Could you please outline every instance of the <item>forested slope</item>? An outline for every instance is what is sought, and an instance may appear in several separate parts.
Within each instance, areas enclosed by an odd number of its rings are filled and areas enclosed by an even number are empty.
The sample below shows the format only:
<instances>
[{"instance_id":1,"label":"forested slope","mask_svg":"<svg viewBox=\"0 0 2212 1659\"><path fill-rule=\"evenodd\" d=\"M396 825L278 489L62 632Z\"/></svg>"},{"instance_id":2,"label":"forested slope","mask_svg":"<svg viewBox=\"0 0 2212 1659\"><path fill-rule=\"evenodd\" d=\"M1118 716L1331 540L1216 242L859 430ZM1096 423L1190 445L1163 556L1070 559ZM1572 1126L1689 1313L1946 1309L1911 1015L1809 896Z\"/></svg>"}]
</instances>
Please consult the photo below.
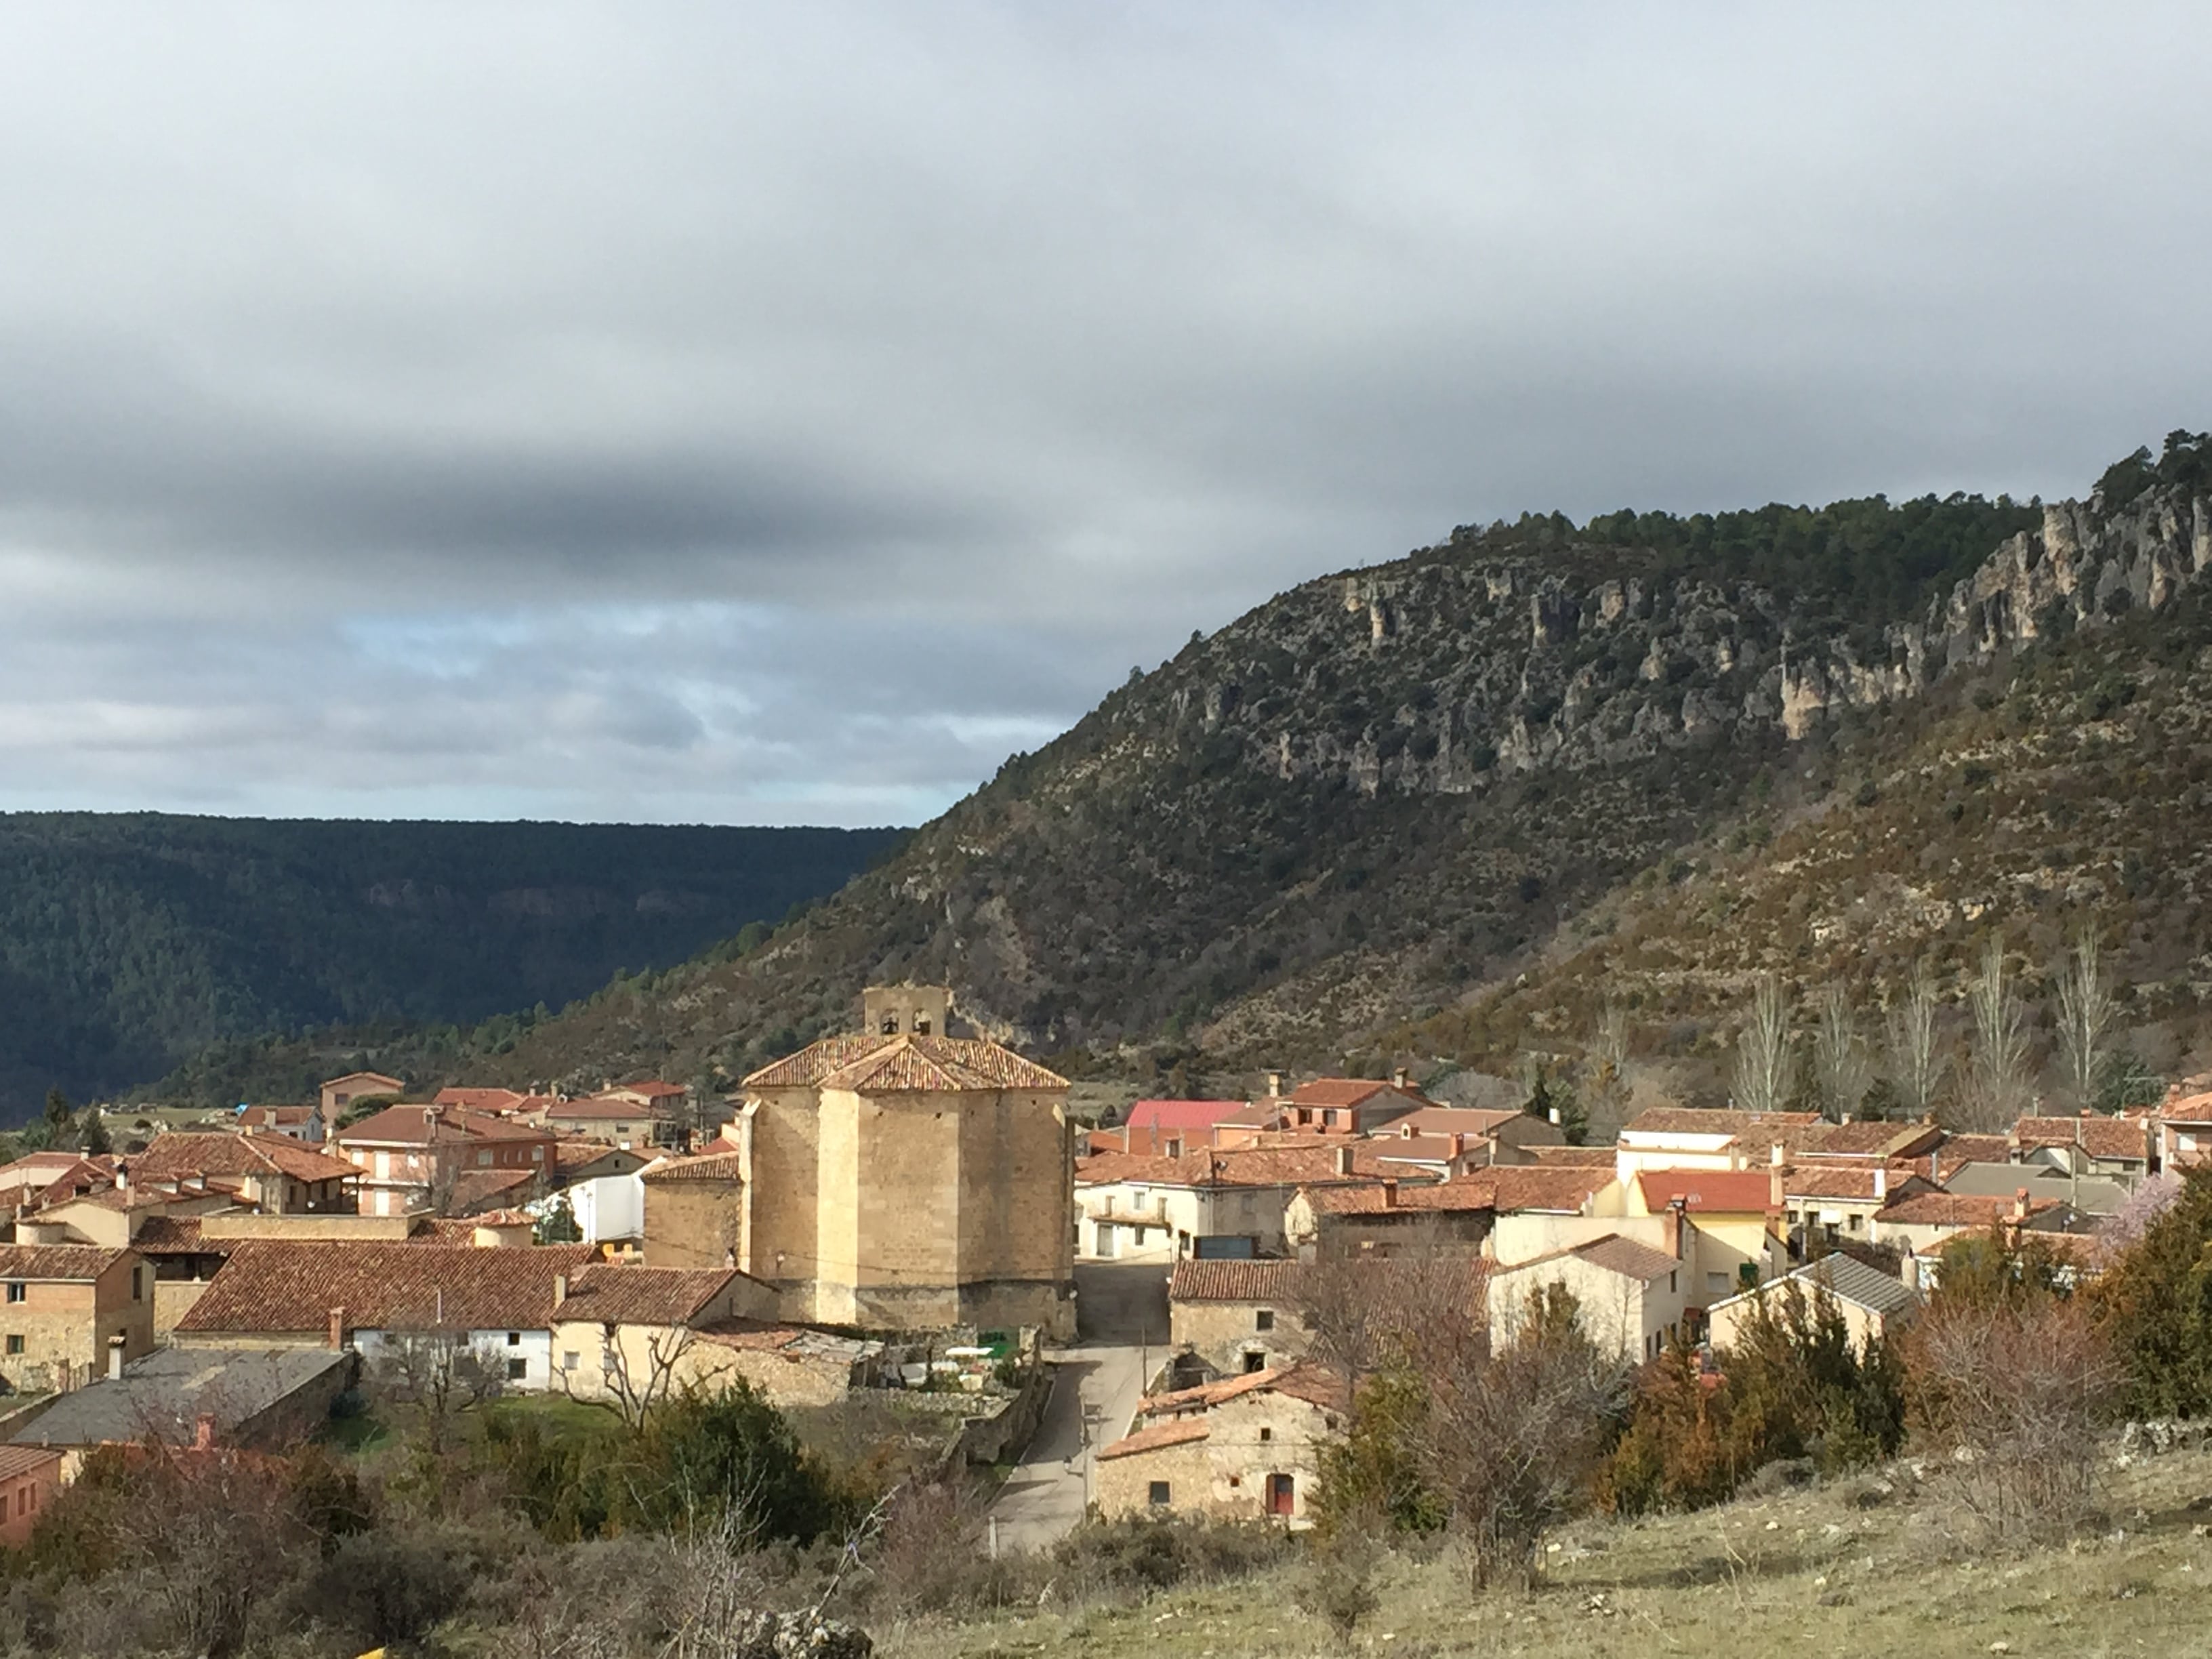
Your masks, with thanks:
<instances>
[{"instance_id":1,"label":"forested slope","mask_svg":"<svg viewBox=\"0 0 2212 1659\"><path fill-rule=\"evenodd\" d=\"M0 814L0 1112L20 1113L56 1085L81 1097L146 1083L220 1039L341 1021L474 1022L501 1011L562 1005L605 983L617 969L664 966L836 888L895 842L896 831L605 825L268 821L168 815Z\"/></svg>"}]
</instances>

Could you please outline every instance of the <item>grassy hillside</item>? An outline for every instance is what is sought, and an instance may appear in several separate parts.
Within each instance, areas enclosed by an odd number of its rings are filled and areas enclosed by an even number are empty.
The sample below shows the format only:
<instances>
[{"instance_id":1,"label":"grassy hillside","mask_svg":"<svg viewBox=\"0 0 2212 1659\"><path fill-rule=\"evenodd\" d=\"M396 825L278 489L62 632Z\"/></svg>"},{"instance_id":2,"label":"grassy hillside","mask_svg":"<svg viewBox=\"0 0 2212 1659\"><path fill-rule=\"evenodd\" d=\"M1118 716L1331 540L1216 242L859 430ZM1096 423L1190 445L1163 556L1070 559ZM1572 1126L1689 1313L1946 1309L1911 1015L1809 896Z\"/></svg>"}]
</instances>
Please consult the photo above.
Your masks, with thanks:
<instances>
[{"instance_id":1,"label":"grassy hillside","mask_svg":"<svg viewBox=\"0 0 2212 1659\"><path fill-rule=\"evenodd\" d=\"M498 1011L561 1005L605 984L617 969L663 966L832 890L893 843L896 832L520 823L280 822L167 816L37 813L0 815L0 1113L22 1114L55 1085L80 1097L145 1084L218 1040L340 1021L475 1022Z\"/></svg>"},{"instance_id":2,"label":"grassy hillside","mask_svg":"<svg viewBox=\"0 0 2212 1659\"><path fill-rule=\"evenodd\" d=\"M1708 1019L1741 985L1753 945L1800 975L1832 965L1875 993L1889 969L1871 921L1836 927L1830 901L1881 910L1887 889L1823 895L1824 866L1796 859L1786 835L1833 817L1942 916L1949 961L1990 925L2035 945L2091 902L2125 908L2123 971L2168 984L2191 924L2144 859L2193 799L2201 568L2212 562L2206 442L2179 433L2161 459L2123 462L2085 502L2045 507L1954 496L1698 517L1615 514L1580 529L1559 516L1468 530L1397 562L1325 577L1282 594L1111 695L1065 736L1001 773L872 872L756 949L721 948L644 983L617 986L517 1037L507 1061L518 1077L648 1067L729 1076L848 1018L857 988L873 977L945 978L978 1025L1057 1056L1065 1068L1230 1079L1271 1066L1375 1065L1389 1057L1510 1065L1526 1047L1576 1049L1596 982L1627 963L1601 952L1558 979L1598 930L1644 927L1656 952L1717 948L1708 966L1649 964L1643 1045L1717 1042L1674 1018ZM2027 854L2071 872L2133 854L2091 884L2021 880ZM2006 803L2073 789L2033 831ZM1757 885L1755 901L1701 882Z\"/></svg>"},{"instance_id":3,"label":"grassy hillside","mask_svg":"<svg viewBox=\"0 0 2212 1659\"><path fill-rule=\"evenodd\" d=\"M1902 1473L1628 1524L1591 1519L1560 1531L1544 1589L1473 1597L1455 1554L1390 1557L1375 1582L1381 1605L1354 1636L1354 1650L1407 1659L1443 1655L1519 1656L1523 1659L1647 1659L1656 1653L1764 1659L1774 1655L1905 1654L1925 1659L2014 1656L2202 1655L2212 1651L2212 1539L2206 1535L2204 1495L2212 1490L2212 1456L2197 1450L2153 1460L2115 1475L2106 1492L2109 1522L2092 1533L2045 1548L2006 1553L1978 1548L1963 1518ZM1342 1652L1322 1625L1295 1609L1301 1566L1214 1588L1177 1588L1133 1603L1024 1610L975 1620L927 1620L872 1631L885 1659L981 1659L982 1655L1071 1654L1091 1659L1237 1659Z\"/></svg>"}]
</instances>

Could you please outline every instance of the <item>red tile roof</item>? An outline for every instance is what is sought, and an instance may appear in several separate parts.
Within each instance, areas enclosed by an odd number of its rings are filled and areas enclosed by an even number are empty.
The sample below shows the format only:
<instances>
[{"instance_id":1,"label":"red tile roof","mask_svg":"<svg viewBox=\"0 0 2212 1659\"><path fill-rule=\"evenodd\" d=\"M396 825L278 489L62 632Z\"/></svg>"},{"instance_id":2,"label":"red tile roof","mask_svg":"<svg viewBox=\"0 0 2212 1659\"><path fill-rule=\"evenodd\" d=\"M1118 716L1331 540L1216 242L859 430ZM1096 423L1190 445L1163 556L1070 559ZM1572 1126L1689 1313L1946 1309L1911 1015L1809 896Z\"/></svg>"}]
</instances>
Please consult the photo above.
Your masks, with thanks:
<instances>
[{"instance_id":1,"label":"red tile roof","mask_svg":"<svg viewBox=\"0 0 2212 1659\"><path fill-rule=\"evenodd\" d=\"M608 1159L642 1159L642 1154L594 1140L561 1139L555 1144L555 1164L563 1174L570 1174Z\"/></svg>"},{"instance_id":2,"label":"red tile roof","mask_svg":"<svg viewBox=\"0 0 2212 1659\"><path fill-rule=\"evenodd\" d=\"M571 1276L567 1297L554 1316L557 1319L621 1324L687 1325L734 1282L748 1277L735 1269L688 1270L626 1264L593 1263Z\"/></svg>"},{"instance_id":3,"label":"red tile roof","mask_svg":"<svg viewBox=\"0 0 2212 1659\"><path fill-rule=\"evenodd\" d=\"M1256 1392L1277 1392L1322 1407L1341 1408L1346 1398L1342 1381L1322 1367L1297 1361L1289 1365L1233 1375L1212 1382L1142 1399L1138 1410L1144 1415L1184 1414L1211 1410L1229 1401Z\"/></svg>"},{"instance_id":4,"label":"red tile roof","mask_svg":"<svg viewBox=\"0 0 2212 1659\"><path fill-rule=\"evenodd\" d=\"M426 1146L434 1139L439 1143L491 1139L544 1139L546 1133L494 1116L470 1112L459 1108L398 1104L386 1109L338 1133L338 1145Z\"/></svg>"},{"instance_id":5,"label":"red tile roof","mask_svg":"<svg viewBox=\"0 0 2212 1659\"><path fill-rule=\"evenodd\" d=\"M1292 1299L1300 1263L1280 1260L1236 1260L1188 1259L1176 1261L1170 1275L1168 1293L1171 1302L1284 1302Z\"/></svg>"},{"instance_id":6,"label":"red tile roof","mask_svg":"<svg viewBox=\"0 0 2212 1659\"><path fill-rule=\"evenodd\" d=\"M1936 1191L1913 1194L1877 1212L1875 1220L1892 1224L1945 1226L1962 1228L1985 1227L2014 1216L2014 1197L1999 1194L1977 1195ZM2057 1198L2030 1198L2027 1206L2028 1216L2039 1216L2060 1206Z\"/></svg>"},{"instance_id":7,"label":"red tile roof","mask_svg":"<svg viewBox=\"0 0 2212 1659\"><path fill-rule=\"evenodd\" d=\"M449 1086L437 1091L433 1103L465 1109L470 1110L495 1113L512 1110L522 1104L526 1097L519 1091L501 1087Z\"/></svg>"},{"instance_id":8,"label":"red tile roof","mask_svg":"<svg viewBox=\"0 0 2212 1659\"><path fill-rule=\"evenodd\" d=\"M1602 1167L1611 1170L1617 1163L1616 1149L1610 1146L1583 1146L1533 1145L1521 1148L1522 1153L1534 1158L1539 1166L1565 1167Z\"/></svg>"},{"instance_id":9,"label":"red tile roof","mask_svg":"<svg viewBox=\"0 0 2212 1659\"><path fill-rule=\"evenodd\" d=\"M148 1256L182 1254L217 1254L228 1250L229 1241L204 1242L200 1217L193 1216L153 1215L140 1223L132 1239L132 1248Z\"/></svg>"},{"instance_id":10,"label":"red tile roof","mask_svg":"<svg viewBox=\"0 0 2212 1659\"><path fill-rule=\"evenodd\" d=\"M992 1041L937 1036L847 1035L825 1038L747 1077L743 1086L749 1089L829 1087L860 1093L928 1091L1063 1091L1068 1081Z\"/></svg>"},{"instance_id":11,"label":"red tile roof","mask_svg":"<svg viewBox=\"0 0 2212 1659\"><path fill-rule=\"evenodd\" d=\"M2081 1146L2091 1158L2098 1159L2148 1161L2149 1131L2147 1121L2093 1115L2081 1117L2022 1117L2012 1131L2023 1149Z\"/></svg>"},{"instance_id":12,"label":"red tile roof","mask_svg":"<svg viewBox=\"0 0 2212 1659\"><path fill-rule=\"evenodd\" d=\"M1641 1243L1616 1235L1609 1235L1579 1245L1575 1253L1594 1266L1646 1283L1677 1270L1682 1265L1677 1258Z\"/></svg>"},{"instance_id":13,"label":"red tile roof","mask_svg":"<svg viewBox=\"0 0 2212 1659\"><path fill-rule=\"evenodd\" d=\"M0 1444L0 1480L13 1480L35 1472L51 1464L58 1467L64 1454L61 1449L33 1445L12 1444Z\"/></svg>"},{"instance_id":14,"label":"red tile roof","mask_svg":"<svg viewBox=\"0 0 2212 1659\"><path fill-rule=\"evenodd\" d=\"M1432 1104L1416 1090L1382 1080L1328 1078L1315 1079L1297 1087L1287 1098L1294 1105L1310 1108L1342 1109L1360 1106L1378 1095L1392 1096L1391 1104L1413 1109Z\"/></svg>"},{"instance_id":15,"label":"red tile roof","mask_svg":"<svg viewBox=\"0 0 2212 1659\"><path fill-rule=\"evenodd\" d=\"M1775 1211L1770 1171L1765 1170L1720 1171L1669 1170L1640 1171L1638 1176L1646 1209L1655 1214L1667 1209L1677 1197L1683 1200L1688 1212L1766 1213Z\"/></svg>"},{"instance_id":16,"label":"red tile roof","mask_svg":"<svg viewBox=\"0 0 2212 1659\"><path fill-rule=\"evenodd\" d=\"M666 1099L685 1096L689 1091L685 1087L658 1079L646 1079L617 1086L646 1097L649 1100Z\"/></svg>"},{"instance_id":17,"label":"red tile roof","mask_svg":"<svg viewBox=\"0 0 2212 1659\"><path fill-rule=\"evenodd\" d=\"M531 1168L464 1170L454 1176L448 1207L457 1217L477 1217L483 1211L498 1207L505 1201L514 1198L537 1178L538 1171Z\"/></svg>"},{"instance_id":18,"label":"red tile roof","mask_svg":"<svg viewBox=\"0 0 2212 1659\"><path fill-rule=\"evenodd\" d=\"M1175 1157L1110 1152L1093 1155L1080 1161L1074 1177L1078 1187L1131 1182L1154 1185L1255 1187L1311 1185L1355 1179L1374 1179L1403 1171L1383 1162L1389 1141L1345 1136L1317 1137L1297 1146L1196 1150ZM1352 1172L1347 1176L1338 1169L1340 1153L1350 1158Z\"/></svg>"},{"instance_id":19,"label":"red tile roof","mask_svg":"<svg viewBox=\"0 0 2212 1659\"><path fill-rule=\"evenodd\" d=\"M741 1154L729 1151L664 1159L641 1171L641 1179L649 1182L707 1181L738 1181L742 1179Z\"/></svg>"},{"instance_id":20,"label":"red tile roof","mask_svg":"<svg viewBox=\"0 0 2212 1659\"><path fill-rule=\"evenodd\" d=\"M1438 1183L1382 1182L1319 1188L1306 1192L1307 1205L1316 1213L1340 1216L1370 1216L1401 1213L1437 1213L1490 1211L1497 1207L1495 1186L1462 1180Z\"/></svg>"},{"instance_id":21,"label":"red tile roof","mask_svg":"<svg viewBox=\"0 0 2212 1659\"><path fill-rule=\"evenodd\" d=\"M41 1245L0 1245L0 1279L70 1281L79 1282L94 1280L127 1253L87 1245L52 1244Z\"/></svg>"},{"instance_id":22,"label":"red tile roof","mask_svg":"<svg viewBox=\"0 0 2212 1659\"><path fill-rule=\"evenodd\" d=\"M1780 1112L1763 1114L1739 1111L1676 1107L1657 1107L1639 1113L1622 1127L1621 1135L1710 1135L1754 1139L1771 1132L1820 1124L1823 1121L1817 1112Z\"/></svg>"},{"instance_id":23,"label":"red tile roof","mask_svg":"<svg viewBox=\"0 0 2212 1659\"><path fill-rule=\"evenodd\" d=\"M343 1084L354 1082L374 1083L385 1085L387 1091L397 1092L404 1091L405 1085L402 1079L372 1072L358 1071L325 1080L319 1086L325 1090Z\"/></svg>"},{"instance_id":24,"label":"red tile roof","mask_svg":"<svg viewBox=\"0 0 2212 1659\"><path fill-rule=\"evenodd\" d=\"M1151 1425L1102 1448L1096 1455L1099 1460L1116 1459L1146 1453L1176 1445L1202 1442L1209 1437L1210 1427L1203 1414Z\"/></svg>"},{"instance_id":25,"label":"red tile roof","mask_svg":"<svg viewBox=\"0 0 2212 1659\"><path fill-rule=\"evenodd\" d=\"M179 1332L244 1334L323 1333L334 1307L342 1307L349 1328L546 1329L552 1316L554 1280L558 1274L574 1274L597 1257L593 1247L584 1245L487 1248L407 1243L250 1241L235 1243L225 1265L178 1323Z\"/></svg>"},{"instance_id":26,"label":"red tile roof","mask_svg":"<svg viewBox=\"0 0 2212 1659\"><path fill-rule=\"evenodd\" d=\"M547 1107L544 1114L548 1121L655 1121L663 1115L650 1105L636 1102L599 1097L556 1103Z\"/></svg>"},{"instance_id":27,"label":"red tile roof","mask_svg":"<svg viewBox=\"0 0 2212 1659\"><path fill-rule=\"evenodd\" d=\"M1389 1126L1385 1133L1397 1134L1410 1133L1419 1135L1447 1135L1457 1133L1487 1138L1503 1127L1527 1115L1514 1109L1423 1106Z\"/></svg>"},{"instance_id":28,"label":"red tile roof","mask_svg":"<svg viewBox=\"0 0 2212 1659\"><path fill-rule=\"evenodd\" d=\"M356 1179L362 1172L355 1164L316 1151L287 1137L264 1130L191 1133L167 1133L158 1135L143 1152L121 1159L137 1186L213 1176L258 1177L279 1175L307 1183Z\"/></svg>"}]
</instances>

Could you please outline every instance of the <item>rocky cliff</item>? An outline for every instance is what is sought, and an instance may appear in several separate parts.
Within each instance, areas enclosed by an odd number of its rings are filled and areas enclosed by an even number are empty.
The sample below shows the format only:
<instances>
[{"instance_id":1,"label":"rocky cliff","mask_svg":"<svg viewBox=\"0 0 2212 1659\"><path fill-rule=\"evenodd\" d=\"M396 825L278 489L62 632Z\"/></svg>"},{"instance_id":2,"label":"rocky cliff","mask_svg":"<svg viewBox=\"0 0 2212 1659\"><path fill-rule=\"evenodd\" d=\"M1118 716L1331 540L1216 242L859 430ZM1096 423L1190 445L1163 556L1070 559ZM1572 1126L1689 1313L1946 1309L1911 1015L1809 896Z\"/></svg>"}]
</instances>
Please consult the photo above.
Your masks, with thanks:
<instances>
[{"instance_id":1,"label":"rocky cliff","mask_svg":"<svg viewBox=\"0 0 2212 1659\"><path fill-rule=\"evenodd\" d=\"M750 953L721 952L647 981L619 986L524 1038L510 1064L535 1076L624 1066L718 1068L728 1076L814 1030L840 1024L864 981L908 976L950 980L977 1025L1045 1053L1077 1049L1124 1066L1171 1054L1209 1066L1338 1062L1386 1031L1420 1030L1560 954L1586 918L1672 860L1849 787L1904 727L1964 707L1953 688L2066 643L2078 655L2154 630L2212 560L2212 508L2204 489L2155 482L2119 506L1915 503L1918 525L2002 527L1972 558L1927 564L1887 615L1851 600L1888 568L1885 526L1903 510L1858 502L1814 553L1792 552L1778 535L1725 558L1592 540L1557 519L1466 532L1401 560L1313 580L1276 598L1115 691L1070 732L1036 755L1019 757L887 863ZM1934 820L1901 831L1933 845L1954 827ZM1772 581L1728 572L1729 562L1795 573Z\"/></svg>"}]
</instances>

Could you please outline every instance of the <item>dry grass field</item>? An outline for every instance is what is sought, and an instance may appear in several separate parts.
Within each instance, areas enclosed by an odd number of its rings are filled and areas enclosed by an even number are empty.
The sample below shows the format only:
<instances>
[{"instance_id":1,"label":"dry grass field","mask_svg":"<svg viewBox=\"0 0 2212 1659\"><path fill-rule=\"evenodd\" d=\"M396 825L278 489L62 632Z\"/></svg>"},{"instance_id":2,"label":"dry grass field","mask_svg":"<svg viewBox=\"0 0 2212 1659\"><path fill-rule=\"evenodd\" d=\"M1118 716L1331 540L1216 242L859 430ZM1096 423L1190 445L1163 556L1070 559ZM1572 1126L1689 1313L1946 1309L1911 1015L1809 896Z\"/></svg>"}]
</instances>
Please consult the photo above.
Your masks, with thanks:
<instances>
[{"instance_id":1,"label":"dry grass field","mask_svg":"<svg viewBox=\"0 0 2212 1659\"><path fill-rule=\"evenodd\" d=\"M2188 1450L2113 1472L2100 1527L2053 1546L2006 1551L1981 1547L1936 1490L1899 1473L1635 1523L1586 1521L1559 1534L1541 1589L1472 1596L1455 1553L1389 1558L1375 1581L1380 1605L1352 1639L1352 1651L1400 1659L1427 1655L1527 1656L1527 1659L1644 1659L1674 1653L1728 1659L1840 1654L1962 1659L1964 1656L2212 1655L2212 1453ZM1295 1567L1233 1584L1170 1591L1130 1605L1005 1613L988 1620L877 1626L878 1650L890 1659L983 1659L983 1656L1084 1655L1097 1659L1218 1659L1343 1652L1323 1626L1294 1609Z\"/></svg>"}]
</instances>

